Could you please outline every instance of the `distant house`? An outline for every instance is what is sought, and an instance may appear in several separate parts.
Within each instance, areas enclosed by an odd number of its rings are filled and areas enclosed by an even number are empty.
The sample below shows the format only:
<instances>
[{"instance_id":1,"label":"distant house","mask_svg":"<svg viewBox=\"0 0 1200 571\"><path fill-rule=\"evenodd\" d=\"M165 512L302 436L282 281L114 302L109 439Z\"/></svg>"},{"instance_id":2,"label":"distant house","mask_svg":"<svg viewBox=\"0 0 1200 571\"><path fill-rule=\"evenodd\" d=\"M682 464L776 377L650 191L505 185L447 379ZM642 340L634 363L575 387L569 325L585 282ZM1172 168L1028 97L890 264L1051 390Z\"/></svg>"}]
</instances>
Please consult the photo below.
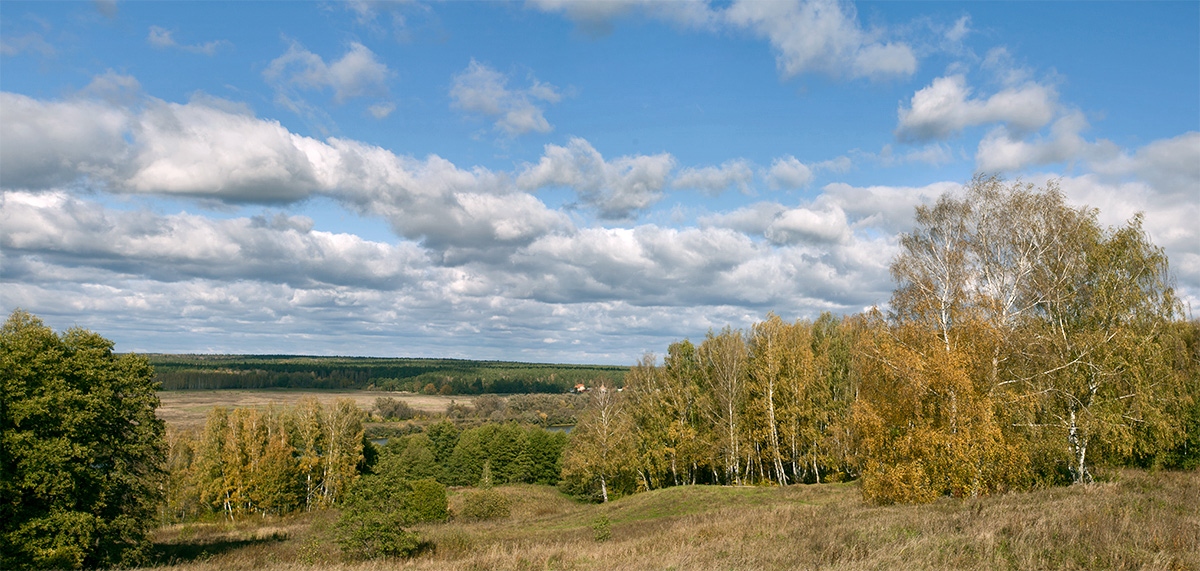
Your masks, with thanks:
<instances>
[{"instance_id":1,"label":"distant house","mask_svg":"<svg viewBox=\"0 0 1200 571\"><path fill-rule=\"evenodd\" d=\"M575 385L574 392L577 393L583 393L588 391L587 387L582 383L578 383Z\"/></svg>"},{"instance_id":2,"label":"distant house","mask_svg":"<svg viewBox=\"0 0 1200 571\"><path fill-rule=\"evenodd\" d=\"M599 392L601 393L605 393L609 392L606 386L603 382L599 388Z\"/></svg>"}]
</instances>

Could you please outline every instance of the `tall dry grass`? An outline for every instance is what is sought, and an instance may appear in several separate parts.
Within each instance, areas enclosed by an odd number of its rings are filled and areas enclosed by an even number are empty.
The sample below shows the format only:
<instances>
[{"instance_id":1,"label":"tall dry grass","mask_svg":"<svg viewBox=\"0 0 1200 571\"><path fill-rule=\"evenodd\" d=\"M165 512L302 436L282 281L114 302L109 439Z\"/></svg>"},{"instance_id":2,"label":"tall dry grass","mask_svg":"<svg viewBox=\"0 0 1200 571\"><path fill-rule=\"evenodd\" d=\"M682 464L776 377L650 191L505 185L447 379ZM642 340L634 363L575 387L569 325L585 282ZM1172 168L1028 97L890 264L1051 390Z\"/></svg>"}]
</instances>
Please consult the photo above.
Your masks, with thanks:
<instances>
[{"instance_id":1,"label":"tall dry grass","mask_svg":"<svg viewBox=\"0 0 1200 571\"><path fill-rule=\"evenodd\" d=\"M595 569L819 569L842 570L889 569L1200 569L1200 473L1123 471L1115 482L964 500L944 499L930 505L878 507L862 503L856 485L795 486L782 488L682 487L636 495L605 505L578 504L549 488L532 486L497 488L513 500L512 516L506 520L417 526L422 535L437 545L433 552L411 560L343 563L327 535L331 516L317 514L224 532L223 541L274 528L274 537L168 567L174 571L238 569L306 570L315 569L374 570ZM604 514L611 523L611 540L597 543L591 524ZM179 530L160 530L160 541L185 541Z\"/></svg>"}]
</instances>

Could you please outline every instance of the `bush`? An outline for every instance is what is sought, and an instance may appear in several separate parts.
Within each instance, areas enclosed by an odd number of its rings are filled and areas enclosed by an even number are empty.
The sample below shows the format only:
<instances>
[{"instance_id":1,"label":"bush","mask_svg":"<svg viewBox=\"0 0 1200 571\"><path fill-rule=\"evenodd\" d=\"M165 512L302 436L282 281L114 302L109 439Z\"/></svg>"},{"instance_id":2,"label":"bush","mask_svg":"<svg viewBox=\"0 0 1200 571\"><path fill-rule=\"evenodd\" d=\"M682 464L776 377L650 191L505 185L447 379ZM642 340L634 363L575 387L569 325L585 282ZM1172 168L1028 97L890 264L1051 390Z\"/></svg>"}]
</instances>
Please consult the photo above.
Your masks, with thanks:
<instances>
[{"instance_id":1,"label":"bush","mask_svg":"<svg viewBox=\"0 0 1200 571\"><path fill-rule=\"evenodd\" d=\"M606 515L601 515L593 521L592 526L595 541L600 542L605 542L611 538L611 523Z\"/></svg>"},{"instance_id":2,"label":"bush","mask_svg":"<svg viewBox=\"0 0 1200 571\"><path fill-rule=\"evenodd\" d=\"M348 507L342 514L336 525L336 540L345 555L351 559L369 559L381 557L399 558L414 555L421 549L422 545L416 533L403 530L403 518L401 512L380 512L358 507Z\"/></svg>"},{"instance_id":3,"label":"bush","mask_svg":"<svg viewBox=\"0 0 1200 571\"><path fill-rule=\"evenodd\" d=\"M375 408L379 415L386 420L410 420L416 415L416 411L405 401L391 397L381 397L375 399Z\"/></svg>"},{"instance_id":4,"label":"bush","mask_svg":"<svg viewBox=\"0 0 1200 571\"><path fill-rule=\"evenodd\" d=\"M445 486L431 479L409 481L393 474L363 476L355 483L348 494L335 528L336 540L348 559L360 559L408 557L416 554L426 547L417 534L405 530L404 526L420 522L445 520L448 516L448 506Z\"/></svg>"},{"instance_id":5,"label":"bush","mask_svg":"<svg viewBox=\"0 0 1200 571\"><path fill-rule=\"evenodd\" d=\"M422 479L411 482L411 490L405 503L405 507L409 517L413 522L444 521L449 517L448 504L445 486L433 479Z\"/></svg>"},{"instance_id":6,"label":"bush","mask_svg":"<svg viewBox=\"0 0 1200 571\"><path fill-rule=\"evenodd\" d=\"M505 518L510 517L510 503L509 499L494 489L484 489L465 493L461 510L460 517L471 520L487 520Z\"/></svg>"}]
</instances>

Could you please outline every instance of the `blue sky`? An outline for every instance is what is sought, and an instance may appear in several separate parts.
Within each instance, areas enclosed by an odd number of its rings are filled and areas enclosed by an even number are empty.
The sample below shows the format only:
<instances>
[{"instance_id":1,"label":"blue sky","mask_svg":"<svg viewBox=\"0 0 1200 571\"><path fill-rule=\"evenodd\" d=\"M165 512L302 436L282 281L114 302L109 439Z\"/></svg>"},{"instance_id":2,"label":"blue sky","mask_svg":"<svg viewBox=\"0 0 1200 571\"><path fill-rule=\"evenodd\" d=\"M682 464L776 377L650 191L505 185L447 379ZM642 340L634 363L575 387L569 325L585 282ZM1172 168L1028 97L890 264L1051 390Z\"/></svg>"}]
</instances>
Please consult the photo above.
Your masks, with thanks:
<instances>
[{"instance_id":1,"label":"blue sky","mask_svg":"<svg viewBox=\"0 0 1200 571\"><path fill-rule=\"evenodd\" d=\"M788 319L851 313L886 302L893 286L886 270L916 206L961 188L978 171L1040 184L1055 179L1073 204L1096 207L1108 225L1144 211L1148 234L1168 252L1178 288L1192 308L1200 307L1200 9L1197 2L676 2L535 0L527 2L3 2L0 15L0 309L25 308L59 329L76 325L102 332L125 351L273 353L454 357L625 364L668 343L725 326L744 327L773 311Z\"/></svg>"}]
</instances>

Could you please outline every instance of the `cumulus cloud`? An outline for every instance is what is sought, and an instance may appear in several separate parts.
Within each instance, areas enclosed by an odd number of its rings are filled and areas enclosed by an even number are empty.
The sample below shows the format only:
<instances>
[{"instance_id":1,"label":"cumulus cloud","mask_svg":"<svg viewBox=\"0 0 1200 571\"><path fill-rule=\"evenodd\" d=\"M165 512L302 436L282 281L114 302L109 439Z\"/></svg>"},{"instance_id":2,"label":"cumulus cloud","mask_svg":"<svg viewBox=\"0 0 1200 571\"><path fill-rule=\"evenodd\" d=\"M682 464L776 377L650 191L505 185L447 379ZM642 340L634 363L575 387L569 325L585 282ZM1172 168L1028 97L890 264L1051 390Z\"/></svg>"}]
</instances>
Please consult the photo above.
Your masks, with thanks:
<instances>
[{"instance_id":1,"label":"cumulus cloud","mask_svg":"<svg viewBox=\"0 0 1200 571\"><path fill-rule=\"evenodd\" d=\"M370 49L358 42L351 42L341 58L329 63L320 56L306 49L297 42L292 42L286 52L272 61L263 72L263 77L276 90L276 102L295 112L312 116L321 114L301 96L300 92L331 90L335 104L342 104L351 99L363 97L389 98L387 83L394 73Z\"/></svg>"},{"instance_id":2,"label":"cumulus cloud","mask_svg":"<svg viewBox=\"0 0 1200 571\"><path fill-rule=\"evenodd\" d=\"M566 147L550 144L545 146L544 154L537 164L527 165L517 178L518 186L530 190L553 186L566 186L575 190L581 202L595 209L602 219L626 219L662 200L662 191L675 162L671 154L624 156L608 161L586 140L577 137L571 139Z\"/></svg>"},{"instance_id":3,"label":"cumulus cloud","mask_svg":"<svg viewBox=\"0 0 1200 571\"><path fill-rule=\"evenodd\" d=\"M199 278L232 280L247 279L307 288L326 286L351 286L378 289L398 289L432 271L424 251L410 242L393 245L367 241L357 236L315 231L311 219L280 214L220 221L189 214L163 216L148 212L118 212L59 193L41 194L5 192L0 199L0 244L9 255L31 255L66 266L88 266L165 281Z\"/></svg>"},{"instance_id":4,"label":"cumulus cloud","mask_svg":"<svg viewBox=\"0 0 1200 571\"><path fill-rule=\"evenodd\" d=\"M811 168L792 156L788 155L774 160L770 169L766 174L768 182L772 188L781 189L799 189L807 186L813 181L813 172Z\"/></svg>"},{"instance_id":5,"label":"cumulus cloud","mask_svg":"<svg viewBox=\"0 0 1200 571\"><path fill-rule=\"evenodd\" d=\"M735 159L724 163L719 166L689 167L680 170L672 181L671 187L681 189L696 189L714 197L731 188L735 188L744 194L750 194L754 175L751 164L744 159Z\"/></svg>"},{"instance_id":6,"label":"cumulus cloud","mask_svg":"<svg viewBox=\"0 0 1200 571\"><path fill-rule=\"evenodd\" d=\"M788 77L808 72L819 72L838 77L863 77L873 79L910 76L916 71L917 61L913 50L904 42L883 40L881 32L864 30L858 25L853 7L834 0L805 0L766 2L754 0L736 0L724 13L725 20L735 26L746 29L766 38L777 52L777 64L781 72Z\"/></svg>"},{"instance_id":7,"label":"cumulus cloud","mask_svg":"<svg viewBox=\"0 0 1200 571\"><path fill-rule=\"evenodd\" d=\"M1003 127L994 128L980 141L976 155L977 169L987 172L1015 172L1030 167L1071 161L1112 148L1110 142L1090 143L1084 140L1080 133L1088 127L1088 123L1081 112L1074 111L1057 119L1052 126L1048 137L1040 135L1025 139Z\"/></svg>"},{"instance_id":8,"label":"cumulus cloud","mask_svg":"<svg viewBox=\"0 0 1200 571\"><path fill-rule=\"evenodd\" d=\"M527 6L546 12L561 13L579 25L587 32L594 35L604 34L610 32L612 20L633 12L640 12L649 16L689 27L703 28L714 26L719 15L711 9L706 0L680 0L668 2L653 0L612 0L600 2L588 0L527 0Z\"/></svg>"},{"instance_id":9,"label":"cumulus cloud","mask_svg":"<svg viewBox=\"0 0 1200 571\"><path fill-rule=\"evenodd\" d=\"M972 98L965 76L957 74L935 79L932 84L916 92L907 106L899 109L899 124L895 133L899 139L909 141L924 141L948 138L969 127L1002 122L1011 132L1023 134L1035 131L1048 123L1054 118L1057 108L1057 93L1052 87L1032 82L1004 89L985 99Z\"/></svg>"},{"instance_id":10,"label":"cumulus cloud","mask_svg":"<svg viewBox=\"0 0 1200 571\"><path fill-rule=\"evenodd\" d=\"M555 86L531 78L531 86L523 90L511 90L507 88L508 77L472 59L465 70L454 76L450 93L452 105L471 113L477 113L495 119L495 128L513 137L531 132L548 133L553 129L544 116L544 110L537 102L556 104L562 97Z\"/></svg>"},{"instance_id":11,"label":"cumulus cloud","mask_svg":"<svg viewBox=\"0 0 1200 571\"><path fill-rule=\"evenodd\" d=\"M174 38L173 31L167 29L159 26L150 26L147 38L148 43L155 48L164 49L178 49L189 52L206 55L214 55L221 48L230 45L229 41L221 40L215 40L207 42L194 44L180 44Z\"/></svg>"},{"instance_id":12,"label":"cumulus cloud","mask_svg":"<svg viewBox=\"0 0 1200 571\"><path fill-rule=\"evenodd\" d=\"M435 155L421 160L348 139L329 138L326 142L292 133L277 122L257 118L237 106L211 98L198 98L184 105L147 99L138 113L93 100L43 102L4 92L0 97L0 121L7 135L0 139L0 183L6 189L49 189L72 183L119 193L190 197L233 204L291 204L316 196L328 196L361 213L385 218L400 235L460 259L482 255L482 251L528 243L544 233L571 226L565 213L550 210L532 195L515 189L505 176L481 168L464 170ZM602 164L604 184L587 190L601 196L611 183L623 196L610 196L612 209L631 202L647 180L659 193L667 172L654 173L654 165L635 157Z\"/></svg>"},{"instance_id":13,"label":"cumulus cloud","mask_svg":"<svg viewBox=\"0 0 1200 571\"><path fill-rule=\"evenodd\" d=\"M763 234L772 242L778 244L806 243L829 244L844 242L850 238L850 231L845 212L837 205L826 204L820 209L800 207L779 212Z\"/></svg>"},{"instance_id":14,"label":"cumulus cloud","mask_svg":"<svg viewBox=\"0 0 1200 571\"><path fill-rule=\"evenodd\" d=\"M4 136L0 137L0 183L6 188L38 189L68 184L87 176L102 177L116 169L125 157L127 146L123 138L129 127L130 117L125 111L97 101L79 100L48 102L13 93L0 92L0 123L4 130Z\"/></svg>"},{"instance_id":15,"label":"cumulus cloud","mask_svg":"<svg viewBox=\"0 0 1200 571\"><path fill-rule=\"evenodd\" d=\"M767 40L775 51L778 68L786 78L814 71L836 77L867 78L876 80L913 75L918 65L914 51L907 43L887 39L885 29L864 30L857 22L857 15L852 5L835 0L736 0L727 6L715 7L707 0L687 0L663 2L654 0L618 0L598 2L587 0L528 0L527 5L542 11L563 14L590 34L598 35L610 32L614 19L633 13L691 28L717 32L732 29L747 30ZM947 33L965 35L966 31L952 29Z\"/></svg>"}]
</instances>

